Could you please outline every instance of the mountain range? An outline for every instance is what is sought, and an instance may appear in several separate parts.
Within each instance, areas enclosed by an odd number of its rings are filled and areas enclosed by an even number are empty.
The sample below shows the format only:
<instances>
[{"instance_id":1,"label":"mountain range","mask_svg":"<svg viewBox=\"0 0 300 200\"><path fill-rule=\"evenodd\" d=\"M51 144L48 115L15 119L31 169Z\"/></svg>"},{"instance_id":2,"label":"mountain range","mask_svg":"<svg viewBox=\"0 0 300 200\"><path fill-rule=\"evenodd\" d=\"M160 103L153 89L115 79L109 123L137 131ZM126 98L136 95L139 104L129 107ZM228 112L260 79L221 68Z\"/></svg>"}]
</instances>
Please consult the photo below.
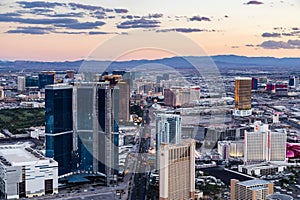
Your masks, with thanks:
<instances>
[{"instance_id":1,"label":"mountain range","mask_svg":"<svg viewBox=\"0 0 300 200\"><path fill-rule=\"evenodd\" d=\"M167 58L152 60L142 60L120 61L86 61L82 60L74 61L50 62L32 61L0 61L0 71L5 72L12 71L26 71L30 72L34 71L51 70L61 71L69 69L73 70L78 71L80 67L83 63L87 64L90 66L96 66L109 65L111 70L119 70L130 69L138 66L147 65L151 65L156 64L168 66L172 68L179 69L189 69L194 67L188 61L192 60L194 64L213 63L217 66L219 70L224 72L230 70L247 70L252 69L274 71L280 70L289 71L293 71L300 72L300 58L285 58L263 57L251 57L232 55L218 55L209 57L205 56L197 56L177 57Z\"/></svg>"}]
</instances>

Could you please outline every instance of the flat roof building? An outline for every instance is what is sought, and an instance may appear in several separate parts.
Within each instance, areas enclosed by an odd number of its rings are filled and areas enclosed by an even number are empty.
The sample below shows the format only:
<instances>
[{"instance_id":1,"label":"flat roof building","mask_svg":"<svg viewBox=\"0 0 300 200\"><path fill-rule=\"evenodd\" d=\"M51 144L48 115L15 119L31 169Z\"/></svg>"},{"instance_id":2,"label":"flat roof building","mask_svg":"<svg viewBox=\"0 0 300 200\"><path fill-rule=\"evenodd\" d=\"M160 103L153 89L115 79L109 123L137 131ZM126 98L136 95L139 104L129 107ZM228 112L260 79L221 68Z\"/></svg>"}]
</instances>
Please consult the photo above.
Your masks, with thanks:
<instances>
[{"instance_id":1,"label":"flat roof building","mask_svg":"<svg viewBox=\"0 0 300 200\"><path fill-rule=\"evenodd\" d=\"M269 182L264 180L258 180L260 179L246 181L240 182L241 181L235 179L231 179L231 200L265 200L267 195L272 194L273 194L274 190L274 183Z\"/></svg>"},{"instance_id":2,"label":"flat roof building","mask_svg":"<svg viewBox=\"0 0 300 200\"><path fill-rule=\"evenodd\" d=\"M273 163L259 163L261 164L247 165L239 165L238 168L239 172L240 172L253 176L271 175L277 174L278 173L284 171L287 167L286 165L282 165L278 163L279 164Z\"/></svg>"},{"instance_id":3,"label":"flat roof building","mask_svg":"<svg viewBox=\"0 0 300 200\"><path fill-rule=\"evenodd\" d=\"M45 157L36 151L29 147L25 147L24 145L4 145L0 147L0 199L18 199L24 197L28 197L41 196L47 194L53 194L58 193L58 163L52 159Z\"/></svg>"}]
</instances>

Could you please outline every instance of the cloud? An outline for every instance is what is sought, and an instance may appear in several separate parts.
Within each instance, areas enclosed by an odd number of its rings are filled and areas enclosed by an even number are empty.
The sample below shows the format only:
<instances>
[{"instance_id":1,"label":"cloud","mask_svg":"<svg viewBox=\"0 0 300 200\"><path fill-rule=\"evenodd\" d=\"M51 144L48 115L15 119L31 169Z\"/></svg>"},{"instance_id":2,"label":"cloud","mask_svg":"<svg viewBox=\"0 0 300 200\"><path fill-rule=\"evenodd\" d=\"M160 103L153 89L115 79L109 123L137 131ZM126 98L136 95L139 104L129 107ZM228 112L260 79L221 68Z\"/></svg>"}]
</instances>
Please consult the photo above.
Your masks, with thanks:
<instances>
[{"instance_id":1,"label":"cloud","mask_svg":"<svg viewBox=\"0 0 300 200\"><path fill-rule=\"evenodd\" d=\"M117 25L117 28L122 29L139 28L155 28L160 26L160 22L156 20L150 20L143 18L141 19L131 20L123 22Z\"/></svg>"},{"instance_id":2,"label":"cloud","mask_svg":"<svg viewBox=\"0 0 300 200\"><path fill-rule=\"evenodd\" d=\"M289 44L295 47L300 49L300 40L288 40L288 44Z\"/></svg>"},{"instance_id":3,"label":"cloud","mask_svg":"<svg viewBox=\"0 0 300 200\"><path fill-rule=\"evenodd\" d=\"M232 46L230 47L234 49L239 48L239 46Z\"/></svg>"},{"instance_id":4,"label":"cloud","mask_svg":"<svg viewBox=\"0 0 300 200\"><path fill-rule=\"evenodd\" d=\"M255 45L251 44L247 44L244 46L249 47L255 47Z\"/></svg>"},{"instance_id":5,"label":"cloud","mask_svg":"<svg viewBox=\"0 0 300 200\"><path fill-rule=\"evenodd\" d=\"M151 18L149 13L149 16L145 16L131 15L124 15L120 17L123 19L138 19L145 18L143 19L147 18ZM157 17L152 17L155 18L159 18Z\"/></svg>"},{"instance_id":6,"label":"cloud","mask_svg":"<svg viewBox=\"0 0 300 200\"><path fill-rule=\"evenodd\" d=\"M51 27L16 27L18 28L13 30L9 30L5 33L16 34L24 34L41 35L48 34L52 31L55 30Z\"/></svg>"},{"instance_id":7,"label":"cloud","mask_svg":"<svg viewBox=\"0 0 300 200\"><path fill-rule=\"evenodd\" d=\"M284 27L276 27L272 29L276 30L281 36L294 37L292 36L299 37L300 37L300 28L296 27L288 27L290 28Z\"/></svg>"},{"instance_id":8,"label":"cloud","mask_svg":"<svg viewBox=\"0 0 300 200\"><path fill-rule=\"evenodd\" d=\"M96 31L92 31L88 33L90 34L88 35L99 35L112 34L117 34L114 32L108 32Z\"/></svg>"},{"instance_id":9,"label":"cloud","mask_svg":"<svg viewBox=\"0 0 300 200\"><path fill-rule=\"evenodd\" d=\"M157 32L174 32L172 31L176 32L187 33L198 32L207 31L205 30L204 30L196 28L173 28L171 29L165 29L157 30Z\"/></svg>"},{"instance_id":10,"label":"cloud","mask_svg":"<svg viewBox=\"0 0 300 200\"><path fill-rule=\"evenodd\" d=\"M68 13L60 14L44 14L44 16L51 17L64 18L62 17L76 18L80 18L84 17L85 13L81 12L78 13L72 12Z\"/></svg>"},{"instance_id":11,"label":"cloud","mask_svg":"<svg viewBox=\"0 0 300 200\"><path fill-rule=\"evenodd\" d=\"M113 10L117 13L128 13L128 10L126 9L121 8L117 8Z\"/></svg>"},{"instance_id":12,"label":"cloud","mask_svg":"<svg viewBox=\"0 0 300 200\"><path fill-rule=\"evenodd\" d=\"M20 17L22 15L19 13L4 13L0 14L0 19L3 18L17 17Z\"/></svg>"},{"instance_id":13,"label":"cloud","mask_svg":"<svg viewBox=\"0 0 300 200\"><path fill-rule=\"evenodd\" d=\"M38 15L42 15L52 12L54 12L54 10L46 8L35 8L31 9L28 9L16 10L15 13L22 14L27 14Z\"/></svg>"},{"instance_id":14,"label":"cloud","mask_svg":"<svg viewBox=\"0 0 300 200\"><path fill-rule=\"evenodd\" d=\"M75 3L69 3L68 5L73 9L80 9L92 11L100 10L104 10L104 8L100 6L96 6L83 4Z\"/></svg>"},{"instance_id":15,"label":"cloud","mask_svg":"<svg viewBox=\"0 0 300 200\"><path fill-rule=\"evenodd\" d=\"M66 4L56 2L52 2L38 1L31 2L23 1L19 1L15 3L18 3L21 7L26 8L55 8L57 6L63 6Z\"/></svg>"},{"instance_id":16,"label":"cloud","mask_svg":"<svg viewBox=\"0 0 300 200\"><path fill-rule=\"evenodd\" d=\"M264 42L260 45L257 46L260 46L265 49L300 49L300 40L288 40L287 42L281 41L277 41L269 40Z\"/></svg>"},{"instance_id":17,"label":"cloud","mask_svg":"<svg viewBox=\"0 0 300 200\"><path fill-rule=\"evenodd\" d=\"M270 33L266 32L262 34L262 37L281 37L281 34L279 33Z\"/></svg>"},{"instance_id":18,"label":"cloud","mask_svg":"<svg viewBox=\"0 0 300 200\"><path fill-rule=\"evenodd\" d=\"M293 33L282 33L283 36L295 36L295 34Z\"/></svg>"},{"instance_id":19,"label":"cloud","mask_svg":"<svg viewBox=\"0 0 300 200\"><path fill-rule=\"evenodd\" d=\"M52 9L42 8L35 8L37 9L32 9L31 12L33 14L46 13L53 12L53 10Z\"/></svg>"},{"instance_id":20,"label":"cloud","mask_svg":"<svg viewBox=\"0 0 300 200\"><path fill-rule=\"evenodd\" d=\"M150 14L149 13L148 18L152 19L150 18L162 18L163 16L164 15L160 13L156 13L154 14Z\"/></svg>"},{"instance_id":21,"label":"cloud","mask_svg":"<svg viewBox=\"0 0 300 200\"><path fill-rule=\"evenodd\" d=\"M107 12L113 12L114 10L109 8L105 8L104 11Z\"/></svg>"},{"instance_id":22,"label":"cloud","mask_svg":"<svg viewBox=\"0 0 300 200\"><path fill-rule=\"evenodd\" d=\"M133 19L135 17L132 15L125 15L120 18L124 19Z\"/></svg>"},{"instance_id":23,"label":"cloud","mask_svg":"<svg viewBox=\"0 0 300 200\"><path fill-rule=\"evenodd\" d=\"M86 32L82 32L68 31L52 31L53 33L62 34L76 35L81 34L86 34Z\"/></svg>"},{"instance_id":24,"label":"cloud","mask_svg":"<svg viewBox=\"0 0 300 200\"><path fill-rule=\"evenodd\" d=\"M210 18L197 16L194 16L188 20L192 21L211 21Z\"/></svg>"},{"instance_id":25,"label":"cloud","mask_svg":"<svg viewBox=\"0 0 300 200\"><path fill-rule=\"evenodd\" d=\"M44 25L52 24L69 24L76 23L79 22L75 19L65 18L49 19L45 18L41 19L31 18L25 18L10 16L4 15L0 15L0 22L12 22L28 24L46 24Z\"/></svg>"},{"instance_id":26,"label":"cloud","mask_svg":"<svg viewBox=\"0 0 300 200\"><path fill-rule=\"evenodd\" d=\"M265 4L263 2L257 1L250 1L244 4L249 5L256 5Z\"/></svg>"},{"instance_id":27,"label":"cloud","mask_svg":"<svg viewBox=\"0 0 300 200\"><path fill-rule=\"evenodd\" d=\"M75 23L59 24L55 26L59 27L63 27L69 29L90 29L99 28L99 26L102 26L106 23L101 21L97 21L95 22L84 22L80 23L80 22Z\"/></svg>"},{"instance_id":28,"label":"cloud","mask_svg":"<svg viewBox=\"0 0 300 200\"><path fill-rule=\"evenodd\" d=\"M105 19L106 17L106 13L103 11L97 11L93 13L92 12L91 16L96 18L99 19Z\"/></svg>"}]
</instances>

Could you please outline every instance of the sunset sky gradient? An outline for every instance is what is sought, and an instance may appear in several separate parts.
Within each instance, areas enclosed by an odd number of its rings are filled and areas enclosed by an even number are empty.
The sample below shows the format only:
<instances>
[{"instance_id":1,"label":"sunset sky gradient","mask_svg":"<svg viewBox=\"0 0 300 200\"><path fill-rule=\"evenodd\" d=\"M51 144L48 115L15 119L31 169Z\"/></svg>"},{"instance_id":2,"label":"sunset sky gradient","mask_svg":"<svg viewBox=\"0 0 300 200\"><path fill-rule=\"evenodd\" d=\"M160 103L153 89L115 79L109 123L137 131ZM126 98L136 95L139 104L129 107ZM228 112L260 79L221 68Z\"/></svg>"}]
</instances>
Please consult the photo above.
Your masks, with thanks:
<instances>
[{"instance_id":1,"label":"sunset sky gradient","mask_svg":"<svg viewBox=\"0 0 300 200\"><path fill-rule=\"evenodd\" d=\"M126 36L133 30L150 31L156 34L166 34L170 32L177 32L189 38L202 47L208 55L233 54L251 56L296 57L300 57L300 0L243 1L239 0L191 0L187 1L177 0L153 0L149 1L131 0L73 0L55 1L51 0L45 1L26 1L0 0L0 42L1 46L0 55L0 60L24 60L57 61L84 59L103 42L108 40L120 34ZM127 59L151 59L163 57L168 55L148 52L139 53ZM188 54L199 55L196 51ZM175 40L169 44L174 45Z\"/></svg>"}]
</instances>

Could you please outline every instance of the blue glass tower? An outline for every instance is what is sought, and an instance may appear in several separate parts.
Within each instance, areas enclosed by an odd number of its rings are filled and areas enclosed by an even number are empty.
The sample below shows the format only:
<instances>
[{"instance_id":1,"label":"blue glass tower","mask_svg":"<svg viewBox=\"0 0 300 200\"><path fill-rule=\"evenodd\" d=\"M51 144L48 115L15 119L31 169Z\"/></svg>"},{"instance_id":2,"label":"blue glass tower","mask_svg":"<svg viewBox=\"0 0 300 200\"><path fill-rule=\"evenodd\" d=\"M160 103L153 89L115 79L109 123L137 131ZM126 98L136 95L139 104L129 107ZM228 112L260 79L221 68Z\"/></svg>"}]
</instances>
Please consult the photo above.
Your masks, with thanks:
<instances>
[{"instance_id":1,"label":"blue glass tower","mask_svg":"<svg viewBox=\"0 0 300 200\"><path fill-rule=\"evenodd\" d=\"M39 79L38 83L39 89L41 89L45 88L46 85L49 85L54 84L54 74L39 74Z\"/></svg>"},{"instance_id":2,"label":"blue glass tower","mask_svg":"<svg viewBox=\"0 0 300 200\"><path fill-rule=\"evenodd\" d=\"M51 85L46 87L45 93L46 127L45 134L46 132L46 156L53 158L58 162L58 171L59 175L63 175L72 171L72 166L71 162L72 160L73 138L73 131L72 108L72 97L73 93L72 91L72 87L65 85Z\"/></svg>"},{"instance_id":3,"label":"blue glass tower","mask_svg":"<svg viewBox=\"0 0 300 200\"><path fill-rule=\"evenodd\" d=\"M73 110L77 111L74 117L74 132L77 136L78 141L75 150L77 153L80 161L78 166L78 170L87 172L100 173L110 176L116 171L112 170L118 166L118 134L113 134L118 132L118 126L116 118L118 109L114 110L115 105L119 104L114 102L117 100L118 90L114 89L108 82L83 82L81 83L75 83L74 90L75 101L73 104Z\"/></svg>"},{"instance_id":4,"label":"blue glass tower","mask_svg":"<svg viewBox=\"0 0 300 200\"><path fill-rule=\"evenodd\" d=\"M59 176L71 172L94 173L101 173L107 175L107 184L109 184L113 174L118 174L118 126L117 122L118 116L118 100L118 90L110 85L108 82L83 82L79 83L75 83L74 86L64 84L52 85L46 86L46 156L54 158L59 163Z\"/></svg>"}]
</instances>

